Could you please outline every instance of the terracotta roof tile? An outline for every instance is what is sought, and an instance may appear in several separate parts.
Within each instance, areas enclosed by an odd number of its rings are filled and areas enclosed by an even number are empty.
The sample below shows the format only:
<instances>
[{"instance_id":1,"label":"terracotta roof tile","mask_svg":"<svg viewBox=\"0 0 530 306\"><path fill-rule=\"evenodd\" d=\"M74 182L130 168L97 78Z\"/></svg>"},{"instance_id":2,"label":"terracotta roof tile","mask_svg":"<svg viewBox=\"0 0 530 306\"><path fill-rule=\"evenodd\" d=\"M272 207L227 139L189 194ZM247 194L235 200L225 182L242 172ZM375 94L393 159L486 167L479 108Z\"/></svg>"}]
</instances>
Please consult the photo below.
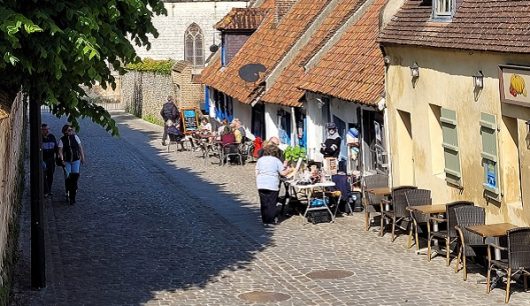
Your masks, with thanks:
<instances>
[{"instance_id":1,"label":"terracotta roof tile","mask_svg":"<svg viewBox=\"0 0 530 306\"><path fill-rule=\"evenodd\" d=\"M298 86L302 89L335 97L348 101L351 101L368 105L375 105L384 90L384 64L383 57L377 42L377 37L379 30L379 18L380 12L386 0L375 0L360 19L349 27L337 42L304 77Z\"/></svg>"},{"instance_id":2,"label":"terracotta roof tile","mask_svg":"<svg viewBox=\"0 0 530 306\"><path fill-rule=\"evenodd\" d=\"M215 29L222 31L232 31L249 30L253 30L257 29L263 20L267 12L267 9L261 8L232 8L232 10L220 21L215 25Z\"/></svg>"},{"instance_id":3,"label":"terracotta roof tile","mask_svg":"<svg viewBox=\"0 0 530 306\"><path fill-rule=\"evenodd\" d=\"M530 53L530 0L462 0L450 22L432 22L431 17L432 6L423 4L423 0L407 0L381 33L378 40L385 44L399 44L473 50L520 53Z\"/></svg>"},{"instance_id":4,"label":"terracotta roof tile","mask_svg":"<svg viewBox=\"0 0 530 306\"><path fill-rule=\"evenodd\" d=\"M270 10L261 25L251 37L247 41L228 65L222 69L218 60L215 61L203 71L202 80L205 84L217 89L238 100L244 103L250 103L256 89L264 79L290 49L296 41L306 30L315 18L329 2L329 0L298 0L277 25L274 21L274 10ZM251 83L243 81L238 74L240 68L245 65L251 63L258 63L264 65L267 69L265 73L261 73L258 81Z\"/></svg>"},{"instance_id":5,"label":"terracotta roof tile","mask_svg":"<svg viewBox=\"0 0 530 306\"><path fill-rule=\"evenodd\" d=\"M265 94L261 99L266 102L292 106L301 106L300 100L304 95L304 91L295 86L300 81L304 74L304 70L303 65L307 58L321 48L329 39L359 7L366 0L344 0L339 2L331 13L323 20L319 27L311 37L308 43L302 47L291 62L283 71L272 86L267 90Z\"/></svg>"}]
</instances>

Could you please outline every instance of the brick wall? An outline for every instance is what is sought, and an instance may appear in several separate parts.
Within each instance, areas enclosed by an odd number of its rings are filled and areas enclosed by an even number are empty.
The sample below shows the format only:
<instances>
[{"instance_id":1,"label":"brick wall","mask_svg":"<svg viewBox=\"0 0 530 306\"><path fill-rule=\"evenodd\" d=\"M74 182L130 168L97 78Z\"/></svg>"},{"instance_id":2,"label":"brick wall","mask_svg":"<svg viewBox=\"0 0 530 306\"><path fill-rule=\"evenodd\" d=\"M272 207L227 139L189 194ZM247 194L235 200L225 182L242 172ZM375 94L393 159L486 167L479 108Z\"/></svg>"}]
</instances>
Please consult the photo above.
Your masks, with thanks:
<instances>
[{"instance_id":1,"label":"brick wall","mask_svg":"<svg viewBox=\"0 0 530 306\"><path fill-rule=\"evenodd\" d=\"M11 274L14 267L14 261L17 242L17 235L18 215L20 204L20 197L22 185L23 166L22 162L23 156L23 142L25 130L24 117L24 109L21 94L14 98L0 92L0 201L0 269L0 305L6 305L8 298Z\"/></svg>"},{"instance_id":2,"label":"brick wall","mask_svg":"<svg viewBox=\"0 0 530 306\"><path fill-rule=\"evenodd\" d=\"M182 68L177 71L173 70L172 73L172 79L174 86L176 89L176 98L179 108L186 107L195 107L200 108L201 103L203 103L204 99L204 87L199 83L193 82L193 74L197 71L193 71L190 64L186 63Z\"/></svg>"},{"instance_id":3,"label":"brick wall","mask_svg":"<svg viewBox=\"0 0 530 306\"><path fill-rule=\"evenodd\" d=\"M251 34L234 34L230 33L230 34L226 33L228 34L224 34L224 40L225 38L227 48L226 53L226 64L228 64L235 55L241 48L246 41L247 41Z\"/></svg>"}]
</instances>

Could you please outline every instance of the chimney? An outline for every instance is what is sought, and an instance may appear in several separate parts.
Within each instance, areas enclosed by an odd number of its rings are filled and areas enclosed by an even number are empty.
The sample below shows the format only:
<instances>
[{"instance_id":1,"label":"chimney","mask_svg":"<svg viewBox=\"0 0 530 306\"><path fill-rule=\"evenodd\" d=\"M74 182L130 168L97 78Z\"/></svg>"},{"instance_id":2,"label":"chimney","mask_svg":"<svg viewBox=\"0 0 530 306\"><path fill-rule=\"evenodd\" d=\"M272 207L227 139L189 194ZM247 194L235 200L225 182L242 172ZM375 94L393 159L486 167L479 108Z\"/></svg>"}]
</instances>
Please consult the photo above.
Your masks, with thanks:
<instances>
[{"instance_id":1,"label":"chimney","mask_svg":"<svg viewBox=\"0 0 530 306\"><path fill-rule=\"evenodd\" d=\"M286 13L290 10L293 5L298 0L275 0L275 23L278 24Z\"/></svg>"}]
</instances>

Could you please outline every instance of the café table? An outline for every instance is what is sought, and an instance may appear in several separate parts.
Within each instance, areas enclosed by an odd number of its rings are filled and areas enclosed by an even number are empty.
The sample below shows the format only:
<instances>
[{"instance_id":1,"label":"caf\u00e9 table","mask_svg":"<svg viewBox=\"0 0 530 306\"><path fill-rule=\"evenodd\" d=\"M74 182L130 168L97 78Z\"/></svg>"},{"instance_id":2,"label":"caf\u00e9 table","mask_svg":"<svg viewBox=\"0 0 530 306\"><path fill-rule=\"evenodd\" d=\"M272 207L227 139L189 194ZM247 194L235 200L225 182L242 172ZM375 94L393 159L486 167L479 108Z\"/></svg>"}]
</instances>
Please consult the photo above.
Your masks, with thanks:
<instances>
[{"instance_id":1,"label":"caf\u00e9 table","mask_svg":"<svg viewBox=\"0 0 530 306\"><path fill-rule=\"evenodd\" d=\"M375 195L380 196L386 196L390 195L392 191L391 188L387 187L379 187L375 188L367 188L367 191Z\"/></svg>"},{"instance_id":2,"label":"caf\u00e9 table","mask_svg":"<svg viewBox=\"0 0 530 306\"><path fill-rule=\"evenodd\" d=\"M426 205L410 206L406 209L412 212L416 212L424 214L429 216L436 215L440 215L445 213L446 211L446 204L430 204ZM435 220L433 220L433 232L438 232L439 228L438 227L438 222ZM417 251L418 255L426 249L422 249ZM437 241L435 240L434 242L436 246L437 245ZM432 251L436 252L436 249ZM430 226L429 224L428 222L428 226Z\"/></svg>"},{"instance_id":3,"label":"caf\u00e9 table","mask_svg":"<svg viewBox=\"0 0 530 306\"><path fill-rule=\"evenodd\" d=\"M466 227L466 229L482 237L484 241L489 237L496 238L502 237L507 235L507 231L517 227L516 225L509 223L498 223L496 224L486 224L474 225ZM501 257L501 251L497 248L495 248L495 259L500 261Z\"/></svg>"},{"instance_id":4,"label":"caf\u00e9 table","mask_svg":"<svg viewBox=\"0 0 530 306\"><path fill-rule=\"evenodd\" d=\"M309 211L320 210L327 210L330 215L332 220L331 223L335 221L334 215L327 204L321 206L315 207L311 207L311 201L313 198L312 196L316 188L317 189L329 187L334 187L335 183L331 181L327 181L323 182L320 182L312 184L291 184L290 187L297 189L306 193L307 197L307 205L303 215L304 219ZM322 193L322 199L325 204L326 200L326 195L324 191Z\"/></svg>"}]
</instances>

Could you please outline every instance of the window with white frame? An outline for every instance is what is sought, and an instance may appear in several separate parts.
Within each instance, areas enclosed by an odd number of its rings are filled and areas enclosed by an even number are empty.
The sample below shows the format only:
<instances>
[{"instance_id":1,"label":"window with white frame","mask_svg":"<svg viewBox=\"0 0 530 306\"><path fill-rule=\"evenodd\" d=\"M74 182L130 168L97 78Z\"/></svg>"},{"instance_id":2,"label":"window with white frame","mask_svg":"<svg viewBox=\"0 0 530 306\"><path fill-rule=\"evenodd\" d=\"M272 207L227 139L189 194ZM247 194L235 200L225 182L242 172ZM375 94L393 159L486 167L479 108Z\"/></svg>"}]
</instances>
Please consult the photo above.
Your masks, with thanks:
<instances>
[{"instance_id":1,"label":"window with white frame","mask_svg":"<svg viewBox=\"0 0 530 306\"><path fill-rule=\"evenodd\" d=\"M439 18L443 18L443 19L452 17L454 8L454 0L433 0L433 17L434 19Z\"/></svg>"},{"instance_id":2,"label":"window with white frame","mask_svg":"<svg viewBox=\"0 0 530 306\"><path fill-rule=\"evenodd\" d=\"M192 23L187 29L184 36L185 41L184 44L185 45L184 52L184 60L189 62L195 67L204 67L204 38L203 33L201 29L198 24Z\"/></svg>"}]
</instances>

